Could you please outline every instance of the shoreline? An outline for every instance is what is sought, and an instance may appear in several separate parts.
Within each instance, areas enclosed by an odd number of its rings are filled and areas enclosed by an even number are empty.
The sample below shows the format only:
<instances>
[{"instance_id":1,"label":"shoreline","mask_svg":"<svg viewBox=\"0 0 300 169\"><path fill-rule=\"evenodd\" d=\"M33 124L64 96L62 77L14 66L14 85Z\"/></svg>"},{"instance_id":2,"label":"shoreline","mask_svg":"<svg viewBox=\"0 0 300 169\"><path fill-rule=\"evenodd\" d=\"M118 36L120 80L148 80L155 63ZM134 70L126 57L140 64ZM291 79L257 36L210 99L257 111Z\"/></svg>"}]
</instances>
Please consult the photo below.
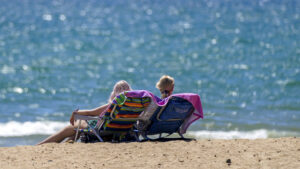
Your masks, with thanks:
<instances>
[{"instance_id":1,"label":"shoreline","mask_svg":"<svg viewBox=\"0 0 300 169\"><path fill-rule=\"evenodd\" d=\"M163 142L159 141L136 142L124 143L91 143L87 144L83 143L52 143L36 146L0 147L0 164L1 168L169 168L173 167L182 168L258 168L300 168L300 137L284 137L278 138L256 139L252 140L246 139L234 139L230 140L214 139L205 139L185 141L184 140L168 141Z\"/></svg>"}]
</instances>

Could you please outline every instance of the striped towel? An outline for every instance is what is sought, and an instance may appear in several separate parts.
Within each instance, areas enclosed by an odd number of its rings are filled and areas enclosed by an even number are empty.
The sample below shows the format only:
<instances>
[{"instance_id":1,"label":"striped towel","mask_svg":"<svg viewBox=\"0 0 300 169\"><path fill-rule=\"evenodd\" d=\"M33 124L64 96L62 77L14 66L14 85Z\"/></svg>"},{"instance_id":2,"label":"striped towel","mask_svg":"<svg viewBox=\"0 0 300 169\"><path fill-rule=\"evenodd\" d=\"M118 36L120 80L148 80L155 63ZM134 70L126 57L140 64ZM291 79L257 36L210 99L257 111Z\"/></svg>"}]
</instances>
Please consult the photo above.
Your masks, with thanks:
<instances>
[{"instance_id":1,"label":"striped towel","mask_svg":"<svg viewBox=\"0 0 300 169\"><path fill-rule=\"evenodd\" d=\"M103 127L104 130L109 131L115 131L119 132L124 131L129 131L133 126L137 119L144 110L151 102L151 97L127 97L127 95L130 91L121 94L114 99L111 105L103 117L105 120ZM112 111L115 106L117 106L116 107L113 113Z\"/></svg>"}]
</instances>

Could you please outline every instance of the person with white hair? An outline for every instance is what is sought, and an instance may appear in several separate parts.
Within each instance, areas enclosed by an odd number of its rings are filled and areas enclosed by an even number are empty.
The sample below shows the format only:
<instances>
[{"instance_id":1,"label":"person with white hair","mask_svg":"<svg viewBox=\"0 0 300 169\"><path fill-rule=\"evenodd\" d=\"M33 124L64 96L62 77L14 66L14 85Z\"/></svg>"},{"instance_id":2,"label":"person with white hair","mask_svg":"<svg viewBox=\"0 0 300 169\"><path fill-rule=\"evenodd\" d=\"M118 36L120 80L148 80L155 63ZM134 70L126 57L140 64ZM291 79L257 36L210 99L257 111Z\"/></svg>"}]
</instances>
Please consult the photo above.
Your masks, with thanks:
<instances>
[{"instance_id":1,"label":"person with white hair","mask_svg":"<svg viewBox=\"0 0 300 169\"><path fill-rule=\"evenodd\" d=\"M70 124L58 132L50 136L44 140L37 144L40 145L45 143L49 143L54 142L59 143L66 139L73 140L74 140L76 132L75 131L79 124L79 120L75 122L74 121L74 115L77 114L89 116L103 116L106 111L109 107L109 106L112 102L112 101L115 97L116 96L125 91L129 91L132 90L130 86L125 80L122 80L116 83L110 96L107 104L98 107L94 109L88 110L77 110L73 111L71 116L70 119ZM87 128L88 126L85 121L82 121L79 127L82 129ZM92 120L88 121L88 123L93 126L97 125L97 120Z\"/></svg>"}]
</instances>

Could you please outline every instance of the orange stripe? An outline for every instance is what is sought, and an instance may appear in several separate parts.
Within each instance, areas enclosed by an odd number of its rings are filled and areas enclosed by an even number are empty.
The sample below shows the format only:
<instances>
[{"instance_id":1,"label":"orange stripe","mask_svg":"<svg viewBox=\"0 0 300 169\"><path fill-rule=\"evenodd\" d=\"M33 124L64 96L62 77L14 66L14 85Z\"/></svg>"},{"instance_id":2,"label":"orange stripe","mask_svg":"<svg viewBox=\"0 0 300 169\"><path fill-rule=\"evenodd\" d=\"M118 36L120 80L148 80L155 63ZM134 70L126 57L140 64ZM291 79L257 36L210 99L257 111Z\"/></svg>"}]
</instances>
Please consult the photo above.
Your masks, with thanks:
<instances>
[{"instance_id":1,"label":"orange stripe","mask_svg":"<svg viewBox=\"0 0 300 169\"><path fill-rule=\"evenodd\" d=\"M125 102L126 107L127 106L138 107L143 107L143 105L138 103L133 103Z\"/></svg>"},{"instance_id":2,"label":"orange stripe","mask_svg":"<svg viewBox=\"0 0 300 169\"><path fill-rule=\"evenodd\" d=\"M149 102L148 102L143 105L146 106L147 106L151 103Z\"/></svg>"},{"instance_id":3,"label":"orange stripe","mask_svg":"<svg viewBox=\"0 0 300 169\"><path fill-rule=\"evenodd\" d=\"M140 115L138 114L127 114L121 115L123 114L119 114L115 116L117 117L115 118L136 118Z\"/></svg>"},{"instance_id":4,"label":"orange stripe","mask_svg":"<svg viewBox=\"0 0 300 169\"><path fill-rule=\"evenodd\" d=\"M134 125L132 124L127 125L113 124L106 124L106 127L115 128L121 128L122 129L126 128L130 128Z\"/></svg>"}]
</instances>

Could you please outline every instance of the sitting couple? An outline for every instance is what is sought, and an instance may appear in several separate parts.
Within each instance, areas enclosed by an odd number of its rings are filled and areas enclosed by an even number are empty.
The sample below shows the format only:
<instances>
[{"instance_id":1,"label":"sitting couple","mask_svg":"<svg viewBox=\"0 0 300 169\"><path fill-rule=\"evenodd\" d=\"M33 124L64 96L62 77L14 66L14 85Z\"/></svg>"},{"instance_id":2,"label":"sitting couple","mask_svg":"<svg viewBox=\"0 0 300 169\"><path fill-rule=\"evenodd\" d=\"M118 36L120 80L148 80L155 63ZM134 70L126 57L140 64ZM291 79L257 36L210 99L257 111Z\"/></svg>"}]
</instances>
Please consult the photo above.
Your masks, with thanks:
<instances>
[{"instance_id":1,"label":"sitting couple","mask_svg":"<svg viewBox=\"0 0 300 169\"><path fill-rule=\"evenodd\" d=\"M79 120L75 122L74 121L74 114L77 114L89 116L103 116L114 98L121 93L125 91L129 91L132 90L130 86L126 81L122 80L116 83L110 96L107 104L103 105L91 110L77 110L73 112L70 118L70 125L67 126L60 131L50 136L38 144L38 145L46 143L54 142L58 143L61 142L66 139L70 140L74 140L76 132L75 131L79 124ZM160 90L161 94L161 98L165 98L171 95L173 91L174 87L174 79L169 76L165 75L160 78L161 79L157 82L156 87ZM85 121L82 121L80 127L81 128L87 128L88 125L87 125Z\"/></svg>"}]
</instances>

